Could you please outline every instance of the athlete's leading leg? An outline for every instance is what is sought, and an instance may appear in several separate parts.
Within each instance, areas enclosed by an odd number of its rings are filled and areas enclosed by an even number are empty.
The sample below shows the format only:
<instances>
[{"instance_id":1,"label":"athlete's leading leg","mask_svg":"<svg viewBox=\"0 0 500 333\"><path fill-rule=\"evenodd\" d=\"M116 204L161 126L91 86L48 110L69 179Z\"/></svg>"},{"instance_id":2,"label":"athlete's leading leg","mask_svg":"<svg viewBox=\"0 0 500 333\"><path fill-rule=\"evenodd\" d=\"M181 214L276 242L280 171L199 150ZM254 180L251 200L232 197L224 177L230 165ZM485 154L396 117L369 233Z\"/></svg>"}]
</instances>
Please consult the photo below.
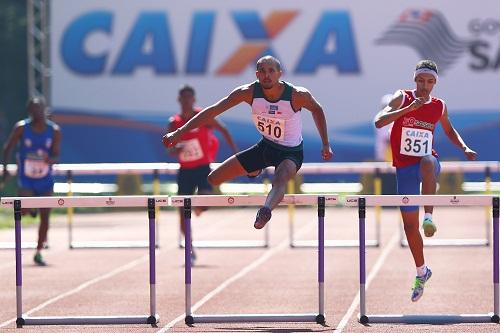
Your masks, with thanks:
<instances>
[{"instance_id":1,"label":"athlete's leading leg","mask_svg":"<svg viewBox=\"0 0 500 333\"><path fill-rule=\"evenodd\" d=\"M222 163L219 167L213 170L208 176L208 182L213 186L217 186L228 180L234 179L239 176L247 175L248 173L243 167L236 156L237 155L233 155Z\"/></svg>"},{"instance_id":2,"label":"athlete's leading leg","mask_svg":"<svg viewBox=\"0 0 500 333\"><path fill-rule=\"evenodd\" d=\"M420 162L420 177L422 181L422 194L431 195L436 194L437 180L437 176L439 172L439 163L435 157L431 155L422 158ZM424 206L425 213L422 227L423 227L425 236L429 237L433 236L437 229L432 219L433 206Z\"/></svg>"}]
</instances>

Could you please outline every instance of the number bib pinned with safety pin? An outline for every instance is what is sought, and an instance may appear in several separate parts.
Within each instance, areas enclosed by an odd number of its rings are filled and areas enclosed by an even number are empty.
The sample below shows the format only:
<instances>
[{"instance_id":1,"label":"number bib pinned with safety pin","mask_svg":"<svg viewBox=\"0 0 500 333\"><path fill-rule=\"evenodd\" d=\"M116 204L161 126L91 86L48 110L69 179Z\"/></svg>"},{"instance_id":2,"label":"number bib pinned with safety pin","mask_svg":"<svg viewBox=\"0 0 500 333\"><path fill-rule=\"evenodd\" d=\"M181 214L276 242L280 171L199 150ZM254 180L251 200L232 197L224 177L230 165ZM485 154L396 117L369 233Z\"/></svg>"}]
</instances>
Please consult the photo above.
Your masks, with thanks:
<instances>
[{"instance_id":1,"label":"number bib pinned with safety pin","mask_svg":"<svg viewBox=\"0 0 500 333\"><path fill-rule=\"evenodd\" d=\"M25 176L29 178L38 179L43 178L49 174L49 164L43 160L41 159L33 159L27 158L24 162L24 172Z\"/></svg>"},{"instance_id":2,"label":"number bib pinned with safety pin","mask_svg":"<svg viewBox=\"0 0 500 333\"><path fill-rule=\"evenodd\" d=\"M285 120L281 119L273 118L260 115L253 114L253 120L255 125L258 131L265 137L270 140L274 142L278 141L279 142L283 142L285 137Z\"/></svg>"},{"instance_id":3,"label":"number bib pinned with safety pin","mask_svg":"<svg viewBox=\"0 0 500 333\"><path fill-rule=\"evenodd\" d=\"M412 128L402 127L402 131L400 149L400 153L404 155L421 157L433 154L432 153L432 148L433 132L423 129Z\"/></svg>"},{"instance_id":4,"label":"number bib pinned with safety pin","mask_svg":"<svg viewBox=\"0 0 500 333\"><path fill-rule=\"evenodd\" d=\"M190 162L198 160L204 157L204 154L199 141L197 138L196 138L188 140L184 141L183 140L181 146L181 150L179 154L179 160L182 162Z\"/></svg>"}]
</instances>

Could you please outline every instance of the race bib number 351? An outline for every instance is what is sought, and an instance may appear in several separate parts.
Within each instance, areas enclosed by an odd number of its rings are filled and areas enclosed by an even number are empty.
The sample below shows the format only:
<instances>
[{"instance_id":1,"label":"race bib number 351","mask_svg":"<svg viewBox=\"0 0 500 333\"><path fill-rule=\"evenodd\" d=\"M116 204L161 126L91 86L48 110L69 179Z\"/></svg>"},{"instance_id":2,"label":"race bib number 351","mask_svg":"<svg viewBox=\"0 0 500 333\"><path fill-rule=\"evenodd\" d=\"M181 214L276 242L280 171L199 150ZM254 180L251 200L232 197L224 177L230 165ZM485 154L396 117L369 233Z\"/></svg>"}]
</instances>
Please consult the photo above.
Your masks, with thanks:
<instances>
[{"instance_id":1,"label":"race bib number 351","mask_svg":"<svg viewBox=\"0 0 500 333\"><path fill-rule=\"evenodd\" d=\"M253 115L253 119L257 129L263 136L272 140L273 141L283 141L285 136L285 120L281 119L278 119L267 117L260 115Z\"/></svg>"},{"instance_id":2,"label":"race bib number 351","mask_svg":"<svg viewBox=\"0 0 500 333\"><path fill-rule=\"evenodd\" d=\"M431 155L432 151L432 143L433 135L430 131L422 129L411 128L403 127L402 130L400 150L400 154L411 156L417 156L421 157L424 156Z\"/></svg>"}]
</instances>

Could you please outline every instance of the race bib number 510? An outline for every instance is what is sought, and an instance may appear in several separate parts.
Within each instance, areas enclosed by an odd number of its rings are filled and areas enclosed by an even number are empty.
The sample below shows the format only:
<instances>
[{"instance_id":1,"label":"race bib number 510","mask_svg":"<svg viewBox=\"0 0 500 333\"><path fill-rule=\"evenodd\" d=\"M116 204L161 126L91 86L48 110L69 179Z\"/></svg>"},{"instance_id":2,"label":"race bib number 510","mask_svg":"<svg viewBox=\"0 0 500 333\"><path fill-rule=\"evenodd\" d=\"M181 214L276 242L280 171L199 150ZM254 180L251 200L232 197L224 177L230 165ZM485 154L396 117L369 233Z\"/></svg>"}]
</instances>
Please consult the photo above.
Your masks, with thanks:
<instances>
[{"instance_id":1,"label":"race bib number 510","mask_svg":"<svg viewBox=\"0 0 500 333\"><path fill-rule=\"evenodd\" d=\"M263 136L272 140L273 141L283 141L285 134L285 120L281 119L278 119L267 117L260 115L253 115L253 119L257 129Z\"/></svg>"},{"instance_id":2,"label":"race bib number 510","mask_svg":"<svg viewBox=\"0 0 500 333\"><path fill-rule=\"evenodd\" d=\"M433 135L430 131L422 129L411 128L403 127L402 131L400 149L400 153L404 155L413 156L417 156L421 157L424 156L431 155L432 151L432 143Z\"/></svg>"}]
</instances>

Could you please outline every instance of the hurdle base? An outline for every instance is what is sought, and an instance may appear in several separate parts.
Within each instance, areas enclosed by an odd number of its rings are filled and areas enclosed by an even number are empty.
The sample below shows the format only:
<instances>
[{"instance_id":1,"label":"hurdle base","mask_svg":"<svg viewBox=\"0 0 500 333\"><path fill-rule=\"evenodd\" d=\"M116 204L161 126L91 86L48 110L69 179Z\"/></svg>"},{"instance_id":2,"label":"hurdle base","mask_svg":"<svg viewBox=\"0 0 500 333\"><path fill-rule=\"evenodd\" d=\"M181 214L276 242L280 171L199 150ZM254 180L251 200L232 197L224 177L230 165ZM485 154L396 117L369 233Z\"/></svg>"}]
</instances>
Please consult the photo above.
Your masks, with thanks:
<instances>
[{"instance_id":1,"label":"hurdle base","mask_svg":"<svg viewBox=\"0 0 500 333\"><path fill-rule=\"evenodd\" d=\"M359 247L359 240L325 240L324 244L325 248L330 247ZM290 243L290 248L318 248L318 240L295 240ZM368 240L364 243L366 247L379 247L380 245L377 240Z\"/></svg>"},{"instance_id":2,"label":"hurdle base","mask_svg":"<svg viewBox=\"0 0 500 333\"><path fill-rule=\"evenodd\" d=\"M358 313L358 321L363 324L398 324L448 324L471 323L490 323L494 322L495 316L492 312L488 314L461 314L455 315L441 314L408 315L400 314L374 315L366 315L360 316Z\"/></svg>"},{"instance_id":3,"label":"hurdle base","mask_svg":"<svg viewBox=\"0 0 500 333\"><path fill-rule=\"evenodd\" d=\"M186 317L186 324L189 317L191 324L198 323L238 323L261 322L308 322L325 323L325 318L323 314L225 314L223 315L194 315Z\"/></svg>"},{"instance_id":4,"label":"hurdle base","mask_svg":"<svg viewBox=\"0 0 500 333\"><path fill-rule=\"evenodd\" d=\"M54 316L46 317L30 317L18 318L16 322L19 325L102 325L125 324L149 324L153 325L159 322L159 315L155 314L154 316L135 315L127 316L86 316L64 317L58 317Z\"/></svg>"},{"instance_id":5,"label":"hurdle base","mask_svg":"<svg viewBox=\"0 0 500 333\"><path fill-rule=\"evenodd\" d=\"M79 242L74 242L70 243L69 248L72 249L106 249L125 248L123 249L132 248L149 248L149 241L81 241ZM159 244L156 244L155 248L159 248Z\"/></svg>"},{"instance_id":6,"label":"hurdle base","mask_svg":"<svg viewBox=\"0 0 500 333\"><path fill-rule=\"evenodd\" d=\"M16 328L22 328L25 324L25 319L21 317L22 318L17 318L16 321Z\"/></svg>"},{"instance_id":7,"label":"hurdle base","mask_svg":"<svg viewBox=\"0 0 500 333\"><path fill-rule=\"evenodd\" d=\"M486 239L424 239L423 242L424 246L480 246L489 246L490 242ZM408 247L408 243L406 239L401 239L401 247Z\"/></svg>"},{"instance_id":8,"label":"hurdle base","mask_svg":"<svg viewBox=\"0 0 500 333\"><path fill-rule=\"evenodd\" d=\"M213 240L215 241L194 241L191 245L195 248L268 248L269 246L265 241L261 241L255 240L257 241L247 240L225 240L219 241ZM184 240L179 243L179 248L184 248L185 246Z\"/></svg>"}]
</instances>

